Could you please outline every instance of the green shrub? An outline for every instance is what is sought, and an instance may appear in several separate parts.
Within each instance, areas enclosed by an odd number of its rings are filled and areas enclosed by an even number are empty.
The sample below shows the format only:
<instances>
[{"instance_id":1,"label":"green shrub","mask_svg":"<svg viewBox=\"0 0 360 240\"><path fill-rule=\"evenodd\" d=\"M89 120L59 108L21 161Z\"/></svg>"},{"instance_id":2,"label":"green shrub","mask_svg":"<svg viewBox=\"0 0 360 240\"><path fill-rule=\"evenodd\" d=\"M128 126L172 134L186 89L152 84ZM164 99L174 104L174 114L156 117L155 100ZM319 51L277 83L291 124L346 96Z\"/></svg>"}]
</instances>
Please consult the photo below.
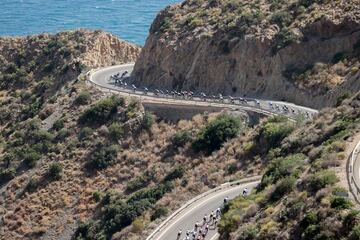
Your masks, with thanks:
<instances>
[{"instance_id":1,"label":"green shrub","mask_svg":"<svg viewBox=\"0 0 360 240\"><path fill-rule=\"evenodd\" d=\"M345 217L343 220L343 225L346 229L347 232L351 231L354 227L359 226L360 222L360 211L358 210L351 210Z\"/></svg>"},{"instance_id":2,"label":"green shrub","mask_svg":"<svg viewBox=\"0 0 360 240\"><path fill-rule=\"evenodd\" d=\"M205 151L209 153L213 152L214 150L218 150L222 145L225 142L230 139L235 137L239 134L241 127L241 123L239 119L233 116L226 114L221 114L214 120L208 123L200 132L195 140L192 145L196 151Z\"/></svg>"},{"instance_id":3,"label":"green shrub","mask_svg":"<svg viewBox=\"0 0 360 240\"><path fill-rule=\"evenodd\" d=\"M345 54L342 52L338 52L340 53L336 53L333 58L332 62L335 64L341 61L345 58Z\"/></svg>"},{"instance_id":4,"label":"green shrub","mask_svg":"<svg viewBox=\"0 0 360 240\"><path fill-rule=\"evenodd\" d=\"M153 169L151 170L146 170L142 176L139 176L132 180L128 182L126 189L127 192L133 192L145 187L152 181L155 180L156 174L154 173L156 173Z\"/></svg>"},{"instance_id":5,"label":"green shrub","mask_svg":"<svg viewBox=\"0 0 360 240\"><path fill-rule=\"evenodd\" d=\"M57 131L58 131L64 127L64 119L59 119L55 121L52 128Z\"/></svg>"},{"instance_id":6,"label":"green shrub","mask_svg":"<svg viewBox=\"0 0 360 240\"><path fill-rule=\"evenodd\" d=\"M297 169L301 169L303 165L306 158L306 156L302 154L296 154L294 155L290 155L285 158L282 157L274 159L269 165L268 169L267 170L263 176L260 186L260 189L264 189L267 185L277 183L277 181L281 179L297 173Z\"/></svg>"},{"instance_id":7,"label":"green shrub","mask_svg":"<svg viewBox=\"0 0 360 240\"><path fill-rule=\"evenodd\" d=\"M328 186L334 185L337 181L338 183L338 179L334 171L332 170L323 170L310 176L310 177L308 181L309 187L311 191L316 192L319 190Z\"/></svg>"},{"instance_id":8,"label":"green shrub","mask_svg":"<svg viewBox=\"0 0 360 240\"><path fill-rule=\"evenodd\" d=\"M176 179L182 178L185 172L185 169L183 167L179 166L180 167L177 167L164 178L164 182L167 182L172 181Z\"/></svg>"},{"instance_id":9,"label":"green shrub","mask_svg":"<svg viewBox=\"0 0 360 240\"><path fill-rule=\"evenodd\" d=\"M178 147L182 147L186 145L187 143L192 142L192 133L188 130L183 130L185 131L180 131L175 134L172 140L173 146Z\"/></svg>"},{"instance_id":10,"label":"green shrub","mask_svg":"<svg viewBox=\"0 0 360 240\"><path fill-rule=\"evenodd\" d=\"M270 120L260 129L260 133L258 137L259 142L261 138L265 140L267 145L273 148L279 145L282 140L286 137L294 130L295 126L295 125L287 120L285 120L281 118L274 118Z\"/></svg>"},{"instance_id":11,"label":"green shrub","mask_svg":"<svg viewBox=\"0 0 360 240\"><path fill-rule=\"evenodd\" d=\"M67 140L65 139L71 135L71 131L68 129L62 128L64 129L62 129L57 133L56 140L58 141L62 141Z\"/></svg>"},{"instance_id":12,"label":"green shrub","mask_svg":"<svg viewBox=\"0 0 360 240\"><path fill-rule=\"evenodd\" d=\"M87 140L88 140L91 135L93 134L93 130L92 129L88 127L83 127L85 128L82 128L78 136L78 138L80 141Z\"/></svg>"},{"instance_id":13,"label":"green shrub","mask_svg":"<svg viewBox=\"0 0 360 240\"><path fill-rule=\"evenodd\" d=\"M48 172L49 176L53 179L60 179L62 174L63 169L61 164L57 162L50 164Z\"/></svg>"},{"instance_id":14,"label":"green shrub","mask_svg":"<svg viewBox=\"0 0 360 240\"><path fill-rule=\"evenodd\" d=\"M331 207L337 209L348 209L352 207L352 205L351 201L343 197L338 196L334 196L331 200Z\"/></svg>"},{"instance_id":15,"label":"green shrub","mask_svg":"<svg viewBox=\"0 0 360 240\"><path fill-rule=\"evenodd\" d=\"M16 169L14 168L8 168L4 169L1 169L0 172L0 185L4 183L9 181L15 177L16 173Z\"/></svg>"},{"instance_id":16,"label":"green shrub","mask_svg":"<svg viewBox=\"0 0 360 240\"><path fill-rule=\"evenodd\" d=\"M157 219L167 215L168 213L168 212L167 208L159 206L157 206L154 210L154 211L151 216L150 219L152 221L156 220Z\"/></svg>"},{"instance_id":17,"label":"green shrub","mask_svg":"<svg viewBox=\"0 0 360 240\"><path fill-rule=\"evenodd\" d=\"M358 225L354 227L352 231L351 231L349 236L349 240L356 240L360 239L360 225Z\"/></svg>"},{"instance_id":18,"label":"green shrub","mask_svg":"<svg viewBox=\"0 0 360 240\"><path fill-rule=\"evenodd\" d=\"M33 93L38 96L40 96L44 94L48 89L50 89L53 84L54 80L52 79L45 78L47 79L43 80L38 83L37 84L33 90Z\"/></svg>"},{"instance_id":19,"label":"green shrub","mask_svg":"<svg viewBox=\"0 0 360 240\"><path fill-rule=\"evenodd\" d=\"M103 195L102 192L98 191L95 191L93 194L93 198L94 198L96 202L100 202L102 198Z\"/></svg>"},{"instance_id":20,"label":"green shrub","mask_svg":"<svg viewBox=\"0 0 360 240\"><path fill-rule=\"evenodd\" d=\"M275 13L274 13L271 18L271 21L276 24L282 28L283 27L289 26L293 20L293 18L289 11L279 11Z\"/></svg>"},{"instance_id":21,"label":"green shrub","mask_svg":"<svg viewBox=\"0 0 360 240\"><path fill-rule=\"evenodd\" d=\"M115 164L117 160L117 155L119 150L117 146L115 145L111 145L109 146L103 143L98 143L94 150L91 153L89 157L90 161L89 160L88 166L95 169L103 169L107 167Z\"/></svg>"},{"instance_id":22,"label":"green shrub","mask_svg":"<svg viewBox=\"0 0 360 240\"><path fill-rule=\"evenodd\" d=\"M40 183L38 179L34 178L30 178L30 179L26 187L26 191L33 192L37 189Z\"/></svg>"},{"instance_id":23,"label":"green shrub","mask_svg":"<svg viewBox=\"0 0 360 240\"><path fill-rule=\"evenodd\" d=\"M298 41L299 40L299 36L296 35L290 28L284 27L284 28L280 30L280 32L276 35L274 43L275 43L272 49L273 54L277 53L278 51L287 46Z\"/></svg>"},{"instance_id":24,"label":"green shrub","mask_svg":"<svg viewBox=\"0 0 360 240\"><path fill-rule=\"evenodd\" d=\"M79 123L82 124L95 124L100 125L104 124L110 120L117 112L117 108L120 106L124 106L124 99L118 97L114 95L110 97L99 101L84 111L81 115L79 119Z\"/></svg>"},{"instance_id":25,"label":"green shrub","mask_svg":"<svg viewBox=\"0 0 360 240\"><path fill-rule=\"evenodd\" d=\"M233 174L237 172L238 168L236 163L232 164L231 164L227 166L227 173L229 174Z\"/></svg>"},{"instance_id":26,"label":"green shrub","mask_svg":"<svg viewBox=\"0 0 360 240\"><path fill-rule=\"evenodd\" d=\"M41 158L41 154L34 150L35 149L29 148L25 148L23 153L24 161L28 167L33 167L35 166L37 161Z\"/></svg>"},{"instance_id":27,"label":"green shrub","mask_svg":"<svg viewBox=\"0 0 360 240\"><path fill-rule=\"evenodd\" d=\"M121 125L117 123L113 123L113 125L112 123L108 129L109 129L109 135L112 140L116 141L122 138L124 134L124 131Z\"/></svg>"},{"instance_id":28,"label":"green shrub","mask_svg":"<svg viewBox=\"0 0 360 240\"><path fill-rule=\"evenodd\" d=\"M300 225L300 226L302 229L306 229L308 226L313 225L318 223L319 219L316 212L311 211L307 213L306 213L303 219L301 220Z\"/></svg>"},{"instance_id":29,"label":"green shrub","mask_svg":"<svg viewBox=\"0 0 360 240\"><path fill-rule=\"evenodd\" d=\"M291 192L294 188L296 180L294 177L289 177L282 179L278 184L277 182L275 189L272 193L270 198L271 198L272 201L277 201L281 199L285 194Z\"/></svg>"},{"instance_id":30,"label":"green shrub","mask_svg":"<svg viewBox=\"0 0 360 240\"><path fill-rule=\"evenodd\" d=\"M304 231L303 233L302 231L302 239L307 240L312 240L316 239L316 237L320 232L320 226L318 225L311 225L307 227Z\"/></svg>"},{"instance_id":31,"label":"green shrub","mask_svg":"<svg viewBox=\"0 0 360 240\"><path fill-rule=\"evenodd\" d=\"M256 239L259 233L259 229L254 225L252 224L247 225L246 227L243 231L239 238L239 240L251 240Z\"/></svg>"},{"instance_id":32,"label":"green shrub","mask_svg":"<svg viewBox=\"0 0 360 240\"><path fill-rule=\"evenodd\" d=\"M147 130L150 130L154 122L154 118L153 117L150 113L146 112L143 118L142 123L142 127Z\"/></svg>"},{"instance_id":33,"label":"green shrub","mask_svg":"<svg viewBox=\"0 0 360 240\"><path fill-rule=\"evenodd\" d=\"M81 92L80 92L78 96L76 98L74 102L77 105L85 105L89 103L91 98L90 92L88 91L83 91Z\"/></svg>"}]
</instances>

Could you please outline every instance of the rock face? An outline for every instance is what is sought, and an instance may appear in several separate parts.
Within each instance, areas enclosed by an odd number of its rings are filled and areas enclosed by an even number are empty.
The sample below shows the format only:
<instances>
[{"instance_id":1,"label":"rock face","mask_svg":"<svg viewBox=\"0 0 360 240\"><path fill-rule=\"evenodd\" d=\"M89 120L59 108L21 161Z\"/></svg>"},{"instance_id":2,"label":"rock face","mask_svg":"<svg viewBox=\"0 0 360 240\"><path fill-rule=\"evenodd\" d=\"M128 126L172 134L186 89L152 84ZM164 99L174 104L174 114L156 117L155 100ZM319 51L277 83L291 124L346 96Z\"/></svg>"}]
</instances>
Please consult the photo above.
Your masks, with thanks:
<instances>
[{"instance_id":1,"label":"rock face","mask_svg":"<svg viewBox=\"0 0 360 240\"><path fill-rule=\"evenodd\" d=\"M87 49L82 57L84 64L91 66L95 66L99 67L119 64L130 62L135 62L140 53L141 49L140 47L121 40L117 37L109 33L104 32L100 31L102 32L98 32L98 37L92 38L90 44L87 45Z\"/></svg>"},{"instance_id":2,"label":"rock face","mask_svg":"<svg viewBox=\"0 0 360 240\"><path fill-rule=\"evenodd\" d=\"M179 28L174 28L172 34L165 33L161 29L165 21L177 21L176 12L186 7L186 2L184 4L167 8L158 15L151 28L149 36L134 69L133 75L138 83L152 87L184 89L184 90L203 91L207 93L221 93L234 96L247 96L290 101L299 104L319 108L334 104L337 98L346 91L356 91L360 89L359 73L346 76L343 83L331 89L324 89L320 87L308 89L300 89L298 85L288 79L285 73L291 69L304 69L319 62L330 64L336 55L342 53L353 52L356 44L360 39L360 26L359 16L342 16L337 19L331 15L299 23L291 29L293 34L299 36L299 41L294 42L274 52L274 43L277 39L280 28L275 24L263 24L266 19L258 26L254 27L256 33L248 33L242 36L235 36L229 32L219 31L214 31L210 34L199 34L199 27L189 32ZM202 29L211 28L203 25Z\"/></svg>"},{"instance_id":3,"label":"rock face","mask_svg":"<svg viewBox=\"0 0 360 240\"><path fill-rule=\"evenodd\" d=\"M53 49L63 48L74 49L67 54L77 59L73 60L90 67L99 67L112 65L135 61L140 53L141 48L139 47L124 41L109 33L98 30L94 31L83 29L78 30L62 32L55 34L43 34L24 37L0 37L0 62L13 62L19 59L19 57L25 57L28 55L36 56L43 52L44 48L47 48L48 56L53 54ZM64 45L63 46L59 45L59 42ZM23 59L24 62L29 59ZM41 65L41 62L36 63Z\"/></svg>"}]
</instances>

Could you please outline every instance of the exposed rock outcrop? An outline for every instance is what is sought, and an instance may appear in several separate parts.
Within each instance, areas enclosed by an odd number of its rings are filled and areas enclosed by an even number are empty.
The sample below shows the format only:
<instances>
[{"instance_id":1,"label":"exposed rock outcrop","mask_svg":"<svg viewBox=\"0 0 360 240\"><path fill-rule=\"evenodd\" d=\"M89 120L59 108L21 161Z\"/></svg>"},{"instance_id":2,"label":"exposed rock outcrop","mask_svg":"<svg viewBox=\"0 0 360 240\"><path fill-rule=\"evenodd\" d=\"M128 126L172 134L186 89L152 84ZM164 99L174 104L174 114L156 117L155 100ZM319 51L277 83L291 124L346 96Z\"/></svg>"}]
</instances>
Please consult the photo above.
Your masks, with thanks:
<instances>
[{"instance_id":1,"label":"exposed rock outcrop","mask_svg":"<svg viewBox=\"0 0 360 240\"><path fill-rule=\"evenodd\" d=\"M206 18L202 17L206 11L216 12L210 3L201 3L195 8L195 1L186 1L182 4L169 7L158 15L151 28L150 35L136 64L133 74L138 83L149 86L202 91L209 93L222 93L228 95L257 97L282 100L319 108L334 104L339 96L348 91L356 91L360 89L360 72L354 71L341 77L341 81L337 81L330 87L319 84L310 88L300 88L296 82L290 81L286 73L296 70L303 70L319 62L331 65L337 55L353 53L360 39L360 19L358 5L349 2L341 1L320 5L315 4L305 7L305 12L293 18L286 28L280 23L275 24L275 18L266 4L269 1L262 1L259 8L265 16L258 23L246 25L245 31L240 27L236 30L218 29L210 15ZM278 11L284 14L296 15L293 4L298 1L289 1L289 6ZM212 1L223 5L217 8L225 16L224 8L230 7L224 4L229 1ZM240 26L245 20L241 15L236 24ZM219 15L218 20L225 22ZM188 23L183 23L189 19L193 19ZM251 12L255 10L249 5Z\"/></svg>"}]
</instances>

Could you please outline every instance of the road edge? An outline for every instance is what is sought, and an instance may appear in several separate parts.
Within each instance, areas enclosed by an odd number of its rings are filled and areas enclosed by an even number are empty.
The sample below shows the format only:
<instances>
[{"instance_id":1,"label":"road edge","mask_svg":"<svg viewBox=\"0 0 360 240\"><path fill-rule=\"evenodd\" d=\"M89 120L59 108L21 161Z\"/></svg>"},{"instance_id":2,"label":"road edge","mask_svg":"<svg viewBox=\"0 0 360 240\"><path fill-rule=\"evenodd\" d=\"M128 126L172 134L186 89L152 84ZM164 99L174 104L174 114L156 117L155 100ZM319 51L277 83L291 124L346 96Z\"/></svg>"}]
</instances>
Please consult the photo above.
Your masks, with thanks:
<instances>
[{"instance_id":1,"label":"road edge","mask_svg":"<svg viewBox=\"0 0 360 240\"><path fill-rule=\"evenodd\" d=\"M243 184L257 182L261 180L262 176L252 176L254 177L250 177L236 181L232 182L228 182L221 185L206 192L201 194L194 198L193 198L186 203L172 214L157 227L146 239L146 240L150 240L154 239L155 235L159 232L166 226L178 215L191 205L195 204L195 203L211 194L221 190L226 189Z\"/></svg>"}]
</instances>

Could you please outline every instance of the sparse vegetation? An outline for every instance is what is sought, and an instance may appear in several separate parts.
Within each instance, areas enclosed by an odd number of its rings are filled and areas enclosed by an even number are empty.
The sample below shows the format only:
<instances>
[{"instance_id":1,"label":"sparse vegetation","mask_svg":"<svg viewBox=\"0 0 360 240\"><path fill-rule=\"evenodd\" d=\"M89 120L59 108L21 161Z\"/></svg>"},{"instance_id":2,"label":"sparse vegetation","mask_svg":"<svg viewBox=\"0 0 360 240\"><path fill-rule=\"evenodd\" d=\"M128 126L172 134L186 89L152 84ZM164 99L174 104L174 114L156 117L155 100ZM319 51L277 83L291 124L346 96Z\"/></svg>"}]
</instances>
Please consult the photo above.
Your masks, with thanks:
<instances>
[{"instance_id":1,"label":"sparse vegetation","mask_svg":"<svg viewBox=\"0 0 360 240\"><path fill-rule=\"evenodd\" d=\"M99 125L107 123L117 112L117 108L121 106L124 106L124 99L118 97L118 96L114 95L110 97L102 100L101 100L90 107L83 112L79 119L79 123L84 124L95 124Z\"/></svg>"},{"instance_id":2,"label":"sparse vegetation","mask_svg":"<svg viewBox=\"0 0 360 240\"><path fill-rule=\"evenodd\" d=\"M287 235L286 239L350 239L357 234L358 226L357 215L350 200L338 193L347 192L347 189L343 189L338 177L333 168L339 166L338 162L345 161L342 156L345 149L340 142L344 141L349 136L355 134L357 128L353 123L359 121L360 112L354 107L358 101L358 94L344 102L337 108L325 110L313 123L306 123L299 127L292 126L293 129L278 140L271 142L276 144L276 148L266 148L266 155L271 161L267 166L259 187L256 192L245 198L240 196L230 203L221 221L220 226L221 239L244 239L244 236L249 236L249 229L252 237L256 239L268 239L279 238L285 231ZM272 123L271 119L261 127L257 139L261 142L272 138L273 134L264 134ZM257 206L258 211L253 213L252 218L248 217L250 206ZM349 214L344 221L344 210ZM251 154L257 149L252 149ZM348 223L354 221L353 225Z\"/></svg>"}]
</instances>

